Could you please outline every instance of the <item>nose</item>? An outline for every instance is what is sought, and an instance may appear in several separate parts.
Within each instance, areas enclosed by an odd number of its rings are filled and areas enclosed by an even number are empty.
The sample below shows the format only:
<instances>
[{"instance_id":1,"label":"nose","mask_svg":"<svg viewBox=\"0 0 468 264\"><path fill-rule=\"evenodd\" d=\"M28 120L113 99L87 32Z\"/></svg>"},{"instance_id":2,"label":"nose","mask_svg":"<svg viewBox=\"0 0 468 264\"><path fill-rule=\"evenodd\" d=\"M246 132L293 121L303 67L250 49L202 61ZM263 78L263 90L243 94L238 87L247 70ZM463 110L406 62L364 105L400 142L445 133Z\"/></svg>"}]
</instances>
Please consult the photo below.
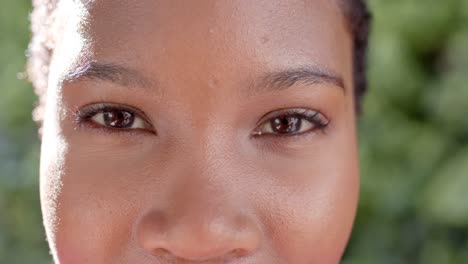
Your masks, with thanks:
<instances>
[{"instance_id":1,"label":"nose","mask_svg":"<svg viewBox=\"0 0 468 264\"><path fill-rule=\"evenodd\" d=\"M197 262L203 261L216 262L226 262L254 254L259 247L261 238L261 231L255 220L254 215L247 210L248 206L244 206L242 200L231 192L224 191L218 185L202 182L198 179L185 182L181 184L175 184L167 198L170 205L165 208L151 208L138 221L136 231L137 239L141 248L150 255L172 259Z\"/></svg>"}]
</instances>

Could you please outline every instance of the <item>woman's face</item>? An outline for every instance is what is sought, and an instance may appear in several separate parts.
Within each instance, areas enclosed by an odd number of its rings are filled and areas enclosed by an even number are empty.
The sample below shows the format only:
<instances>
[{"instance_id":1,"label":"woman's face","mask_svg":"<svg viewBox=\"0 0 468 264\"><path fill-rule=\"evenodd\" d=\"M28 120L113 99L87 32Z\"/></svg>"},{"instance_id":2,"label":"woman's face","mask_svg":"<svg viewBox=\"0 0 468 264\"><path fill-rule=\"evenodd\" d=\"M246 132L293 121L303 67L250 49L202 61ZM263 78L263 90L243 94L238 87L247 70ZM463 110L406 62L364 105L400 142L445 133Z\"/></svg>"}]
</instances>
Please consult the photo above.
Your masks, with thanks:
<instances>
[{"instance_id":1,"label":"woman's face","mask_svg":"<svg viewBox=\"0 0 468 264\"><path fill-rule=\"evenodd\" d=\"M113 0L80 1L62 0L57 10L56 45L51 65L41 156L41 199L45 225L51 249L57 263L338 263L348 239L355 213L358 194L358 166L356 149L354 104L352 82L352 43L345 19L337 2L326 0L269 0L247 1L203 0L198 1L166 0L117 1Z\"/></svg>"}]
</instances>

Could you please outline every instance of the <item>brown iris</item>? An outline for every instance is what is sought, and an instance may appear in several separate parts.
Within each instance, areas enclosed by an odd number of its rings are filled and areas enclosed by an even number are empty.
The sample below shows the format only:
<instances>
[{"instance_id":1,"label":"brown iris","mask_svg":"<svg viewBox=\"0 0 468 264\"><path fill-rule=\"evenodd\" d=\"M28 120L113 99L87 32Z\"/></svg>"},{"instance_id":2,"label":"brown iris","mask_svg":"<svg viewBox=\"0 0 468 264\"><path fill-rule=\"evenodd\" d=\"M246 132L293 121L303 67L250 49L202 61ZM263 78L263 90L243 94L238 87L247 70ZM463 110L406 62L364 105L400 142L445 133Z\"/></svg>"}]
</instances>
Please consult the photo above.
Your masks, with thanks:
<instances>
[{"instance_id":1,"label":"brown iris","mask_svg":"<svg viewBox=\"0 0 468 264\"><path fill-rule=\"evenodd\" d=\"M270 121L271 127L273 132L282 134L291 133L296 133L300 130L302 122L300 117L294 116L285 116L283 117L279 117L275 118Z\"/></svg>"},{"instance_id":2,"label":"brown iris","mask_svg":"<svg viewBox=\"0 0 468 264\"><path fill-rule=\"evenodd\" d=\"M112 111L107 111L103 113L103 118L106 125L116 128L130 128L133 124L135 120L135 118L134 114L126 111L118 110L110 110Z\"/></svg>"}]
</instances>

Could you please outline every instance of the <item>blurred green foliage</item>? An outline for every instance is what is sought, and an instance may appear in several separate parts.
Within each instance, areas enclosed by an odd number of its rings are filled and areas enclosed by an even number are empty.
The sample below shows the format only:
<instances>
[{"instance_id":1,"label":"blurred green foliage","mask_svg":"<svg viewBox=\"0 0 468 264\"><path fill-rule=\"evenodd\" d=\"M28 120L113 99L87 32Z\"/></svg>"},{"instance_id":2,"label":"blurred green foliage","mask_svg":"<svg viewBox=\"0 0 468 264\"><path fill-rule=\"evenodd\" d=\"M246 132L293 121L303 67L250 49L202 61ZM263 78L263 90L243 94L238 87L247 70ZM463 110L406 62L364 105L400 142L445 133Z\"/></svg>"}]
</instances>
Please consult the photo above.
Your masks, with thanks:
<instances>
[{"instance_id":1,"label":"blurred green foliage","mask_svg":"<svg viewBox=\"0 0 468 264\"><path fill-rule=\"evenodd\" d=\"M468 10L468 0L368 0L375 19L369 52L369 90L364 105L364 113L360 120L360 150L362 183L360 206L351 240L343 261L344 264L407 263L439 264L444 263L468 263ZM29 0L3 2L0 12L0 184L0 263L51 263L41 221L38 188L39 143L31 115L35 98L29 83L18 79L18 73L24 72L25 52L29 36L28 15L31 9Z\"/></svg>"},{"instance_id":2,"label":"blurred green foliage","mask_svg":"<svg viewBox=\"0 0 468 264\"><path fill-rule=\"evenodd\" d=\"M28 0L3 2L0 11L0 116L0 263L51 263L40 216L38 185L39 144L35 127L31 119L31 113L35 101L35 97L31 87L26 81L18 79L25 68L25 52L29 38L28 16L32 6Z\"/></svg>"},{"instance_id":3,"label":"blurred green foliage","mask_svg":"<svg viewBox=\"0 0 468 264\"><path fill-rule=\"evenodd\" d=\"M388 263L468 263L468 0L449 0L441 1L419 0L370 0L369 4L374 15L374 22L369 53L369 89L364 106L364 113L360 121L361 197L355 228L343 262L347 264Z\"/></svg>"}]
</instances>

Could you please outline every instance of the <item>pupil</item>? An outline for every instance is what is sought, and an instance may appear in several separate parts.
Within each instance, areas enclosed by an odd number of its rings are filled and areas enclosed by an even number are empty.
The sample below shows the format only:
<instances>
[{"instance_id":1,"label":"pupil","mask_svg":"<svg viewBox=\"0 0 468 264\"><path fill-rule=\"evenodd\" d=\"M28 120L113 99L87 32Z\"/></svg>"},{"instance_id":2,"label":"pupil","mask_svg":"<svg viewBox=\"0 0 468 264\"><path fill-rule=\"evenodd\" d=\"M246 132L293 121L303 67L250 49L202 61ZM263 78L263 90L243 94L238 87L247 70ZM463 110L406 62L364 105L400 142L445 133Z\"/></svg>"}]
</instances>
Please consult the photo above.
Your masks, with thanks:
<instances>
[{"instance_id":1,"label":"pupil","mask_svg":"<svg viewBox=\"0 0 468 264\"><path fill-rule=\"evenodd\" d=\"M301 126L301 119L297 117L292 116L290 117L281 117L275 118L272 122L271 127L272 125L272 130L277 133L283 133L281 134L288 133L295 133L299 131Z\"/></svg>"},{"instance_id":2,"label":"pupil","mask_svg":"<svg viewBox=\"0 0 468 264\"><path fill-rule=\"evenodd\" d=\"M126 128L131 127L134 121L134 115L131 113L124 111L109 111L104 113L104 120L106 125L117 128Z\"/></svg>"}]
</instances>

